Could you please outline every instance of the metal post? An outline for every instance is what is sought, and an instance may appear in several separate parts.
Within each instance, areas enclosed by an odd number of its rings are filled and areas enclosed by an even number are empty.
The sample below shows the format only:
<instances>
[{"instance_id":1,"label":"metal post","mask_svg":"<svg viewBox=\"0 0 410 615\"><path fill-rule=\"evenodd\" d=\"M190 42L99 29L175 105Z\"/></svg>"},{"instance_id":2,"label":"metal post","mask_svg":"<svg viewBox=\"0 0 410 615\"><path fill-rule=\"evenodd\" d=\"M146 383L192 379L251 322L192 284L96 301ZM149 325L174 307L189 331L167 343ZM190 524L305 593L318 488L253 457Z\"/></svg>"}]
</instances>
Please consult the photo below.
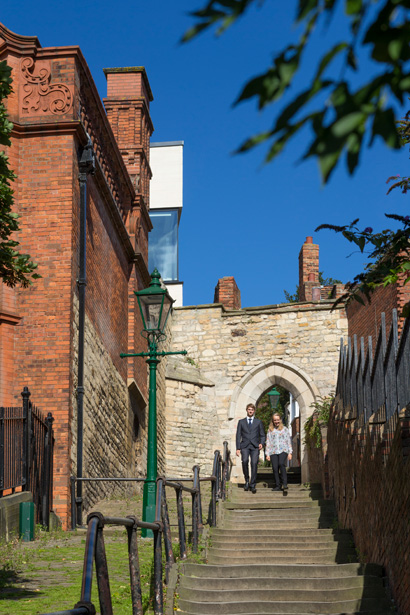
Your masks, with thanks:
<instances>
[{"instance_id":1,"label":"metal post","mask_svg":"<svg viewBox=\"0 0 410 615\"><path fill-rule=\"evenodd\" d=\"M212 498L211 502L212 512L211 524L212 526L216 526L216 487L217 489L216 482L216 477L215 480L212 480Z\"/></svg>"},{"instance_id":2,"label":"metal post","mask_svg":"<svg viewBox=\"0 0 410 615\"><path fill-rule=\"evenodd\" d=\"M4 496L3 495L4 483L4 417L5 411L4 407L0 407L0 497Z\"/></svg>"},{"instance_id":3,"label":"metal post","mask_svg":"<svg viewBox=\"0 0 410 615\"><path fill-rule=\"evenodd\" d=\"M132 611L133 615L142 615L143 611L141 583L138 552L137 531L137 521L135 517L131 517L134 521L133 527L127 527L128 541L128 552L130 576L130 582L132 605Z\"/></svg>"},{"instance_id":4,"label":"metal post","mask_svg":"<svg viewBox=\"0 0 410 615\"><path fill-rule=\"evenodd\" d=\"M175 491L177 491L177 509L178 523L179 535L180 551L180 555L181 559L186 559L187 555L186 545L185 524L184 520L183 497L182 489L181 487Z\"/></svg>"},{"instance_id":5,"label":"metal post","mask_svg":"<svg viewBox=\"0 0 410 615\"><path fill-rule=\"evenodd\" d=\"M53 451L52 441L53 437L53 431L52 427L54 419L49 411L45 421L46 425L44 461L44 478L45 476L42 498L42 523L49 531L49 518L50 514L52 493L51 484L52 459Z\"/></svg>"},{"instance_id":6,"label":"metal post","mask_svg":"<svg viewBox=\"0 0 410 615\"><path fill-rule=\"evenodd\" d=\"M162 557L161 534L161 530L154 530L154 615L163 615L163 596L162 573Z\"/></svg>"},{"instance_id":7,"label":"metal post","mask_svg":"<svg viewBox=\"0 0 410 615\"><path fill-rule=\"evenodd\" d=\"M97 535L95 551L95 559L96 577L97 581L101 615L113 615L112 602L109 579L108 568L103 535L103 526L100 524L97 530Z\"/></svg>"},{"instance_id":8,"label":"metal post","mask_svg":"<svg viewBox=\"0 0 410 615\"><path fill-rule=\"evenodd\" d=\"M93 147L91 141L82 150L79 161L80 208L79 251L79 274L77 282L79 303L78 356L77 391L77 478L83 478L83 414L84 392L84 352L85 330L85 301L86 279L86 226L87 210L86 206L87 192L87 175L95 173L95 165ZM77 481L77 521L78 525L82 525L82 481Z\"/></svg>"},{"instance_id":9,"label":"metal post","mask_svg":"<svg viewBox=\"0 0 410 615\"><path fill-rule=\"evenodd\" d=\"M157 417L156 394L156 372L159 361L157 357L157 345L154 337L152 337L149 343L150 357L146 360L149 367L149 405L148 428L147 472L147 477L144 483L143 494L143 521L151 523L155 522L156 494L157 464ZM142 536L153 536L152 530L142 528Z\"/></svg>"},{"instance_id":10,"label":"metal post","mask_svg":"<svg viewBox=\"0 0 410 615\"><path fill-rule=\"evenodd\" d=\"M171 567L175 560L173 553L172 544L172 539L169 518L166 496L165 486L162 493L161 504L161 517L163 525L163 532L166 561L165 569L166 581L168 584L169 572ZM163 482L161 478L160 480Z\"/></svg>"},{"instance_id":11,"label":"metal post","mask_svg":"<svg viewBox=\"0 0 410 615\"><path fill-rule=\"evenodd\" d=\"M72 476L70 478L71 501L71 526L72 530L76 530L76 505L75 501L76 483L76 477Z\"/></svg>"},{"instance_id":12,"label":"metal post","mask_svg":"<svg viewBox=\"0 0 410 615\"><path fill-rule=\"evenodd\" d=\"M31 394L28 387L24 387L23 392L21 393L23 400L23 454L22 474L22 490L25 491L29 490L30 459L30 450L31 428L31 416L29 399Z\"/></svg>"},{"instance_id":13,"label":"metal post","mask_svg":"<svg viewBox=\"0 0 410 615\"><path fill-rule=\"evenodd\" d=\"M198 496L199 474L199 467L194 465L193 470L194 474L193 479L193 489L195 490L192 494L192 539L193 553L197 553L198 549L199 531L199 515Z\"/></svg>"}]
</instances>

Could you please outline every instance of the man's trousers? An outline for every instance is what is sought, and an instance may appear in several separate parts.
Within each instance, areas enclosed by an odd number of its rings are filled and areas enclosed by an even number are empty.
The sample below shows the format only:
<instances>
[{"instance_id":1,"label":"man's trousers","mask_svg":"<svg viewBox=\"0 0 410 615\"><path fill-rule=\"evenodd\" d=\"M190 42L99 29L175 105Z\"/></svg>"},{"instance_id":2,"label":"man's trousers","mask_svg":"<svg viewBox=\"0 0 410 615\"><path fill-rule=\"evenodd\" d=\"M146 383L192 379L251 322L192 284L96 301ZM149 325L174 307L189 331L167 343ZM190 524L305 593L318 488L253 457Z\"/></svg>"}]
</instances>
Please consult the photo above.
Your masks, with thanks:
<instances>
[{"instance_id":1,"label":"man's trousers","mask_svg":"<svg viewBox=\"0 0 410 615\"><path fill-rule=\"evenodd\" d=\"M256 488L257 469L259 457L259 448L252 447L241 449L242 465L244 477L246 482L250 483L251 490L252 489ZM251 478L249 482L249 459L250 457L251 469Z\"/></svg>"}]
</instances>

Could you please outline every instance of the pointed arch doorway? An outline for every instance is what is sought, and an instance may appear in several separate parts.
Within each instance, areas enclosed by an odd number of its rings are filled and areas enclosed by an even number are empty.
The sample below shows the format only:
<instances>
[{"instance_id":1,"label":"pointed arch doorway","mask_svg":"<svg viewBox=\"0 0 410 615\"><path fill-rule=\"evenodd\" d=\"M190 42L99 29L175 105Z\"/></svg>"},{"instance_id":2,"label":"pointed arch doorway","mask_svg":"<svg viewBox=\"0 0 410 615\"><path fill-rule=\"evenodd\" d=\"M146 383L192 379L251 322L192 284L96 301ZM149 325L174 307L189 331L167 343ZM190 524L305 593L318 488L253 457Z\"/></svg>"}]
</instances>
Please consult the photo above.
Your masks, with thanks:
<instances>
[{"instance_id":1,"label":"pointed arch doorway","mask_svg":"<svg viewBox=\"0 0 410 615\"><path fill-rule=\"evenodd\" d=\"M235 437L237 421L245 416L245 408L248 403L257 403L261 396L277 384L288 390L299 404L300 417L301 465L302 482L309 482L307 454L303 440L303 426L308 417L313 413L312 403L319 397L319 392L314 382L305 371L286 361L274 359L266 361L253 368L242 377L233 392L229 408L229 419L233 421L230 445L233 457L237 462L238 458L234 455L236 450ZM235 483L242 478L241 463L236 462L232 469L232 479Z\"/></svg>"}]
</instances>

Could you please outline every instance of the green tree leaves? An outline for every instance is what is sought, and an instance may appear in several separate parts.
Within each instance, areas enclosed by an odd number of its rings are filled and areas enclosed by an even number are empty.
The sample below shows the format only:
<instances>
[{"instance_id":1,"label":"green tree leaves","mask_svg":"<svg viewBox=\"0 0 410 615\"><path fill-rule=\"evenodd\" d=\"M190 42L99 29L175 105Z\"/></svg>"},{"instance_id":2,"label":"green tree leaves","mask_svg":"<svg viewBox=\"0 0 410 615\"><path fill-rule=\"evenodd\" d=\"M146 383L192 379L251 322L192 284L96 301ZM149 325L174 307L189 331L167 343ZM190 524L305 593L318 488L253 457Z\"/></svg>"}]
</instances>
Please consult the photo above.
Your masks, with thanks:
<instances>
[{"instance_id":1,"label":"green tree leaves","mask_svg":"<svg viewBox=\"0 0 410 615\"><path fill-rule=\"evenodd\" d=\"M28 286L32 279L41 277L35 272L37 265L30 260L30 255L20 253L17 249L20 244L15 240L10 238L14 232L19 231L18 215L12 211L13 203L13 191L10 184L16 177L8 165L8 158L4 152L0 150L0 277L5 284L12 287L17 285ZM10 136L12 125L7 116L4 101L11 92L11 69L3 60L0 64L0 144L4 146L10 146Z\"/></svg>"},{"instance_id":2,"label":"green tree leaves","mask_svg":"<svg viewBox=\"0 0 410 615\"><path fill-rule=\"evenodd\" d=\"M354 220L350 225L339 226L324 224L318 227L316 231L327 229L340 233L351 243L357 246L363 254L367 248L369 262L362 273L356 276L352 282L348 282L346 286L346 293L336 301L335 305L342 301L348 301L355 300L364 305L363 295L369 302L371 293L380 287L395 283L404 278L404 283L408 283L410 279L409 247L410 243L410 216L402 216L394 214L385 214L387 218L392 219L399 223L402 227L395 231L387 229L375 234L370 226L362 230L357 226L359 219ZM408 315L408 306L406 306L403 315Z\"/></svg>"},{"instance_id":3,"label":"green tree leaves","mask_svg":"<svg viewBox=\"0 0 410 615\"><path fill-rule=\"evenodd\" d=\"M407 65L410 60L410 0L344 0L344 11L349 37L325 51L319 59L309 87L295 95L275 117L271 128L247 138L236 151L243 152L267 142L269 146L265 159L268 163L281 153L285 145L307 124L314 133L303 158L315 157L318 161L323 181L327 182L339 160L345 155L349 171L353 173L359 163L361 153L365 142L373 143L375 137L380 137L389 148L400 148L400 139L392 105L385 101L393 100L402 103L410 87L410 73ZM295 22L303 28L298 44L287 46L274 56L269 69L246 83L235 104L255 98L259 109L277 104L288 90L297 86L302 58L314 31L320 24L324 28L336 12L337 0L297 0ZM183 37L184 42L190 40L206 29L215 28L219 35L247 11L256 0L209 0L204 8L191 13L196 23ZM363 85L353 90L348 75L355 71L360 75L358 53L364 46L368 46L372 58L380 66L379 75L370 79L363 73ZM339 77L333 77L336 59ZM318 107L311 110L314 101Z\"/></svg>"}]
</instances>

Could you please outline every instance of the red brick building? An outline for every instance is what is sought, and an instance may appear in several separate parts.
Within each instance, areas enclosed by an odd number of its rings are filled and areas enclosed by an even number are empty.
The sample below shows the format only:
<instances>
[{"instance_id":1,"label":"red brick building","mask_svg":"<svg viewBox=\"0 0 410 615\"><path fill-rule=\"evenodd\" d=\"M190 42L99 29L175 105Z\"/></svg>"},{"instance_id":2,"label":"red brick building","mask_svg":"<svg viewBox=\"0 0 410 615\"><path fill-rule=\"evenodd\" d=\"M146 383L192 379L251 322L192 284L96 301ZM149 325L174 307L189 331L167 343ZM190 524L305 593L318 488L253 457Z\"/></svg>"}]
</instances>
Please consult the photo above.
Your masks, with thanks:
<instances>
[{"instance_id":1,"label":"red brick building","mask_svg":"<svg viewBox=\"0 0 410 615\"><path fill-rule=\"evenodd\" d=\"M79 294L80 206L79 161L86 144L91 142L95 160L95 174L86 175L86 275L84 373L84 476L130 476L142 471L135 464L142 454L147 384L145 363L119 359L120 352L143 350L144 345L133 291L148 285L149 182L151 175L149 163L149 143L153 128L150 116L151 91L144 67L106 69L107 97L102 104L86 62L79 47L42 48L36 37L18 36L0 25L0 58L12 66L13 92L7 102L9 117L13 123L12 144L8 151L11 166L17 176L14 186L16 211L21 215L18 237L22 252L30 253L42 277L27 289L12 289L0 284L0 405L20 405L20 393L24 385L29 387L34 402L45 412L53 412L56 443L54 466L54 508L65 526L69 521L69 478L76 468L76 401L79 315ZM91 486L85 492L89 503L98 496Z\"/></svg>"}]
</instances>

